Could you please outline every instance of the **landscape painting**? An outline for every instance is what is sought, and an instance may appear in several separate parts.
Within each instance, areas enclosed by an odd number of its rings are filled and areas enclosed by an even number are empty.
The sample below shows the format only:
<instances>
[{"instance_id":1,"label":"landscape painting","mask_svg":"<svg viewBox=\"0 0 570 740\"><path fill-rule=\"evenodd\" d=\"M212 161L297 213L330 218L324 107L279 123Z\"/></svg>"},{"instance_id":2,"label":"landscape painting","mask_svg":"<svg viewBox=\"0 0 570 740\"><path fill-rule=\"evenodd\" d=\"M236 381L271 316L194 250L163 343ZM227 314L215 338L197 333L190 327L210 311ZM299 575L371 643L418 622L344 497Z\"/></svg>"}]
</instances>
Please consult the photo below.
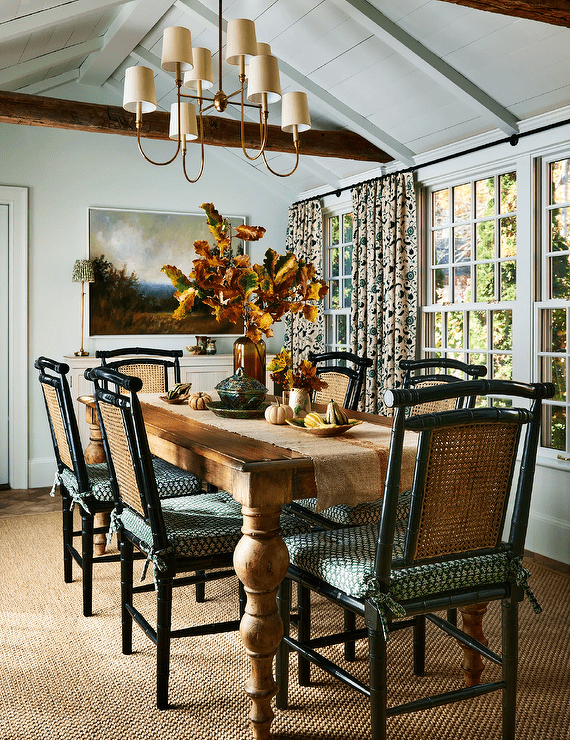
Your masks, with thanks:
<instances>
[{"instance_id":1,"label":"landscape painting","mask_svg":"<svg viewBox=\"0 0 570 740\"><path fill-rule=\"evenodd\" d=\"M191 272L196 254L192 243L197 240L214 241L208 229L204 212L197 214L92 208L89 211L89 259L94 262L95 282L89 285L89 335L182 335L243 334L243 324L218 323L211 313L209 307L197 304L191 315L180 321L171 317L178 305L171 280L160 270L164 264L175 265L187 275ZM246 223L244 217L229 217L230 223L235 226ZM244 245L241 240L234 240L231 248L243 253Z\"/></svg>"}]
</instances>

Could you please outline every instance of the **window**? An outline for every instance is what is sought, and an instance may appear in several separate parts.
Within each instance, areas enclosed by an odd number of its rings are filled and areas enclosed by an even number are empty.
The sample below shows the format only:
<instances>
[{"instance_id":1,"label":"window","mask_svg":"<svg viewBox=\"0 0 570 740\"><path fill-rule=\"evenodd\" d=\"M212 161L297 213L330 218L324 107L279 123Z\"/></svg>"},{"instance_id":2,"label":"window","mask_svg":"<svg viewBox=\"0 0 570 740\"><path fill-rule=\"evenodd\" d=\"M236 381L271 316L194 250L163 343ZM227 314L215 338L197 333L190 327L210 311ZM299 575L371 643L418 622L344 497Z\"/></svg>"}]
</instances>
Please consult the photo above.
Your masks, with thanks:
<instances>
[{"instance_id":1,"label":"window","mask_svg":"<svg viewBox=\"0 0 570 740\"><path fill-rule=\"evenodd\" d=\"M540 300L536 305L537 359L536 377L541 381L554 383L556 390L554 398L544 402L541 446L567 454L570 450L567 427L568 410L567 377L569 364L568 335L570 323L570 235L569 231L570 203L570 158L543 162L543 221Z\"/></svg>"},{"instance_id":2,"label":"window","mask_svg":"<svg viewBox=\"0 0 570 740\"><path fill-rule=\"evenodd\" d=\"M325 301L325 351L351 351L351 326L352 264L352 228L353 224L351 211L325 216L324 243L324 276L329 289Z\"/></svg>"},{"instance_id":3,"label":"window","mask_svg":"<svg viewBox=\"0 0 570 740\"><path fill-rule=\"evenodd\" d=\"M513 325L517 285L517 184L516 171L496 174L430 191L427 266L428 278L426 304L423 309L423 339L425 356L454 358L469 363L487 365L489 378L512 379Z\"/></svg>"}]
</instances>

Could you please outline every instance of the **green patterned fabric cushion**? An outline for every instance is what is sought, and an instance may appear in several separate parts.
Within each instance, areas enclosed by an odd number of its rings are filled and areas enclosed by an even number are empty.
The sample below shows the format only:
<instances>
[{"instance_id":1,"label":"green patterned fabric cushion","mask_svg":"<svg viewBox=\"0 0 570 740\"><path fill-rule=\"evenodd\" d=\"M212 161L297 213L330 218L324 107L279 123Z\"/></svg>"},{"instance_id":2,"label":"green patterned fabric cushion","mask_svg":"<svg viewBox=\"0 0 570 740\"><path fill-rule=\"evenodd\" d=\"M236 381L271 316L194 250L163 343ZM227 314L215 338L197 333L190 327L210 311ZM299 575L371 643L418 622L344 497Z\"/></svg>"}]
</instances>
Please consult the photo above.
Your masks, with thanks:
<instances>
[{"instance_id":1,"label":"green patterned fabric cushion","mask_svg":"<svg viewBox=\"0 0 570 740\"><path fill-rule=\"evenodd\" d=\"M163 516L169 542L169 553L182 557L203 557L213 554L232 552L242 535L241 530L243 522L240 504L226 491L214 492L162 500ZM111 528L122 527L136 536L141 542L141 547L147 554L152 555L152 535L150 526L137 514L126 507L119 516L114 515L115 522ZM284 535L290 535L309 531L310 525L292 516L283 514L280 521Z\"/></svg>"},{"instance_id":2,"label":"green patterned fabric cushion","mask_svg":"<svg viewBox=\"0 0 570 740\"><path fill-rule=\"evenodd\" d=\"M343 504L330 507L318 513L322 516L334 523L343 526L354 526L372 524L380 522L382 507L382 498L375 501L363 503L353 506ZM397 515L399 519L407 519L409 512L411 497L411 490L400 493L397 511ZM294 502L314 513L316 508L317 498L309 498L296 501Z\"/></svg>"},{"instance_id":3,"label":"green patterned fabric cushion","mask_svg":"<svg viewBox=\"0 0 570 740\"><path fill-rule=\"evenodd\" d=\"M350 595L363 598L375 595L370 586L370 578L373 571L378 534L378 525L359 526L290 537L285 540L292 564ZM392 570L390 592L392 599L405 600L456 589L505 581L509 574L510 562L504 553L485 555L441 563L427 564ZM393 558L397 559L403 556L406 522L399 522L395 536Z\"/></svg>"},{"instance_id":4,"label":"green patterned fabric cushion","mask_svg":"<svg viewBox=\"0 0 570 740\"><path fill-rule=\"evenodd\" d=\"M201 491L202 482L199 478L157 457L153 457L152 462L157 484L158 493L160 498L167 498L185 496ZM90 496L99 501L113 502L113 494L109 479L107 463L99 463L86 465L90 484L90 490L88 494L79 492L78 482L74 473L66 467L59 476L59 480L66 488L74 502L84 505L85 498Z\"/></svg>"}]
</instances>

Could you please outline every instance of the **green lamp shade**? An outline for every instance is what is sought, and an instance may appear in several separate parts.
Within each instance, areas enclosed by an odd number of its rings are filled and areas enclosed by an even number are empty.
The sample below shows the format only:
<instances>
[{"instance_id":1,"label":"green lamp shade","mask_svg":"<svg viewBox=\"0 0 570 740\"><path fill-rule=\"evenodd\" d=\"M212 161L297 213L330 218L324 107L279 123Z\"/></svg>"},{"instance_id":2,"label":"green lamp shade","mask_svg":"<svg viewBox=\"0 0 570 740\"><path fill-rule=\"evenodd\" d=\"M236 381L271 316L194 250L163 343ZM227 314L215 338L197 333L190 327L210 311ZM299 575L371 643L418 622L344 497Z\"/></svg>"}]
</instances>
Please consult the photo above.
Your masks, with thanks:
<instances>
[{"instance_id":1,"label":"green lamp shade","mask_svg":"<svg viewBox=\"0 0 570 740\"><path fill-rule=\"evenodd\" d=\"M77 259L74 264L72 276L72 282L94 282L95 280L93 265L91 261L87 259Z\"/></svg>"}]
</instances>

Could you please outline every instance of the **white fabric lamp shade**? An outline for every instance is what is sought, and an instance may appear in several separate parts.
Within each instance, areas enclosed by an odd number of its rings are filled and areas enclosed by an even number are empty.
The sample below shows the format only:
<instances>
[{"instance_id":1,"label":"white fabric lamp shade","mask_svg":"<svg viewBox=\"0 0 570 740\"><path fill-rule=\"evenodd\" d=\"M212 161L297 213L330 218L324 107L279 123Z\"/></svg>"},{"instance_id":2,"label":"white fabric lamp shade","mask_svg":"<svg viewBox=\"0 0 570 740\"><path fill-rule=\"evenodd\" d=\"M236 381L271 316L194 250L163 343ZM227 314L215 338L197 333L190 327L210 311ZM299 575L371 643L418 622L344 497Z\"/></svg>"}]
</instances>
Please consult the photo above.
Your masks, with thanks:
<instances>
[{"instance_id":1,"label":"white fabric lamp shade","mask_svg":"<svg viewBox=\"0 0 570 740\"><path fill-rule=\"evenodd\" d=\"M163 39L161 65L163 70L171 72L176 72L178 63L182 72L190 71L193 67L192 55L191 34L189 30L184 27L174 26L165 29L163 33Z\"/></svg>"},{"instance_id":2,"label":"white fabric lamp shade","mask_svg":"<svg viewBox=\"0 0 570 740\"><path fill-rule=\"evenodd\" d=\"M198 134L195 107L192 103L181 102L180 105L180 114L181 132L187 141L198 139ZM177 113L178 103L171 104L169 138L174 139L178 139L178 117Z\"/></svg>"},{"instance_id":3,"label":"white fabric lamp shade","mask_svg":"<svg viewBox=\"0 0 570 740\"><path fill-rule=\"evenodd\" d=\"M192 51L193 65L193 70L184 73L184 87L197 89L200 81L204 89L212 87L214 83L213 76L213 70L211 53L208 49L199 47L193 47Z\"/></svg>"},{"instance_id":4,"label":"white fabric lamp shade","mask_svg":"<svg viewBox=\"0 0 570 740\"><path fill-rule=\"evenodd\" d=\"M293 134L296 126L298 133L311 129L311 124L307 97L305 92L293 92L285 93L282 98L282 120L281 127L283 131Z\"/></svg>"},{"instance_id":5,"label":"white fabric lamp shade","mask_svg":"<svg viewBox=\"0 0 570 740\"><path fill-rule=\"evenodd\" d=\"M258 42L257 45L257 55L271 55L271 47L269 44ZM249 63L245 67L245 73L247 79L249 76Z\"/></svg>"},{"instance_id":6,"label":"white fabric lamp shade","mask_svg":"<svg viewBox=\"0 0 570 740\"><path fill-rule=\"evenodd\" d=\"M257 55L257 44L255 26L253 21L246 19L235 19L227 22L226 63L233 65L239 65L241 57L248 58Z\"/></svg>"},{"instance_id":7,"label":"white fabric lamp shade","mask_svg":"<svg viewBox=\"0 0 570 740\"><path fill-rule=\"evenodd\" d=\"M128 67L125 73L123 104L123 109L136 114L138 105L140 105L141 114L155 111L157 107L154 80L154 76L151 69L141 66Z\"/></svg>"},{"instance_id":8,"label":"white fabric lamp shade","mask_svg":"<svg viewBox=\"0 0 570 740\"><path fill-rule=\"evenodd\" d=\"M268 103L273 103L278 101L281 97L281 89L279 76L278 61L276 57L272 55L261 54L252 58L249 63L248 86L248 100L253 103L258 104L263 104L265 94Z\"/></svg>"}]
</instances>

